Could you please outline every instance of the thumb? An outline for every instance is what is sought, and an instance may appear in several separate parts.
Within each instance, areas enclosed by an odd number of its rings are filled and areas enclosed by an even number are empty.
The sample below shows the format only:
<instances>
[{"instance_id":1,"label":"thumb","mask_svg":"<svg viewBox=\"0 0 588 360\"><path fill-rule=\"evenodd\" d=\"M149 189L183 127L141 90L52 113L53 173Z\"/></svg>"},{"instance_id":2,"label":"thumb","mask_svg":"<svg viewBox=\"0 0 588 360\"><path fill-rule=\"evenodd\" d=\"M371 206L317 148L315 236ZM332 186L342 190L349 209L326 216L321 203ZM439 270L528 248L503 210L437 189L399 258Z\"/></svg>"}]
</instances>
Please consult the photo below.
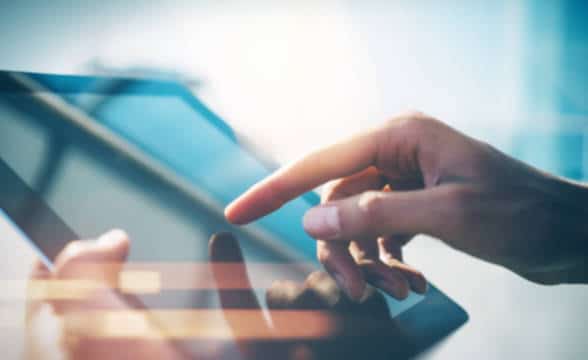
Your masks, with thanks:
<instances>
[{"instance_id":1,"label":"thumb","mask_svg":"<svg viewBox=\"0 0 588 360\"><path fill-rule=\"evenodd\" d=\"M305 231L312 237L323 240L340 240L347 241L368 236L376 236L412 233L425 233L434 235L442 221L442 217L447 190L441 187L436 187L427 189L414 191L398 192L368 191L358 195L339 200L326 203L311 209L304 216L303 223Z\"/></svg>"},{"instance_id":2,"label":"thumb","mask_svg":"<svg viewBox=\"0 0 588 360\"><path fill-rule=\"evenodd\" d=\"M118 286L119 276L129 251L130 242L126 233L120 230L112 230L101 236L96 240L73 241L56 257L54 274L55 286L55 300L50 302L54 307L55 311L60 314L71 311L89 308L120 308L126 305L119 299L112 290Z\"/></svg>"},{"instance_id":3,"label":"thumb","mask_svg":"<svg viewBox=\"0 0 588 360\"><path fill-rule=\"evenodd\" d=\"M130 242L127 234L123 230L114 229L102 235L96 240L74 241L68 244L64 250L57 257L55 263L55 277L59 279L76 278L99 279L111 279L116 277L128 255Z\"/></svg>"}]
</instances>

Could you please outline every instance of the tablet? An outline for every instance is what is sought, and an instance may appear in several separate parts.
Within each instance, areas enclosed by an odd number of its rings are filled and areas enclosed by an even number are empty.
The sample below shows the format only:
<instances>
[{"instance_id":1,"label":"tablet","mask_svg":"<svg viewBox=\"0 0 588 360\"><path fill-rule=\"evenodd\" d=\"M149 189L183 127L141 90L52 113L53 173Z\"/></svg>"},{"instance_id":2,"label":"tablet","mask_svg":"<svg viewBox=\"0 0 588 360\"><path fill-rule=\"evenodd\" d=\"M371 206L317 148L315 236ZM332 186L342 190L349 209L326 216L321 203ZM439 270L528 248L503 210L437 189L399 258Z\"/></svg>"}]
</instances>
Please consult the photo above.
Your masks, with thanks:
<instances>
[{"instance_id":1,"label":"tablet","mask_svg":"<svg viewBox=\"0 0 588 360\"><path fill-rule=\"evenodd\" d=\"M183 86L165 81L0 72L0 214L16 226L47 266L51 267L55 257L69 241L93 237L113 227L126 229L132 240L128 266L154 271L160 287L157 291L138 293L141 304L149 309L198 309L219 308L219 301L215 289L190 286L203 283L206 274L198 266L208 262L208 240L212 234L222 231L232 231L239 240L253 288L262 305L265 291L273 281L287 279L302 282L311 270L321 268L315 259L315 244L302 229L301 219L305 211L319 202L317 194L311 192L289 203L276 212L248 226L236 227L225 222L222 211L226 205L253 184L268 175L275 167L248 147L245 141ZM412 294L403 302L384 295L391 320L398 331L390 332L386 345L376 350L382 355L392 354L415 355L456 329L468 319L465 311L431 284L425 296Z\"/></svg>"}]
</instances>

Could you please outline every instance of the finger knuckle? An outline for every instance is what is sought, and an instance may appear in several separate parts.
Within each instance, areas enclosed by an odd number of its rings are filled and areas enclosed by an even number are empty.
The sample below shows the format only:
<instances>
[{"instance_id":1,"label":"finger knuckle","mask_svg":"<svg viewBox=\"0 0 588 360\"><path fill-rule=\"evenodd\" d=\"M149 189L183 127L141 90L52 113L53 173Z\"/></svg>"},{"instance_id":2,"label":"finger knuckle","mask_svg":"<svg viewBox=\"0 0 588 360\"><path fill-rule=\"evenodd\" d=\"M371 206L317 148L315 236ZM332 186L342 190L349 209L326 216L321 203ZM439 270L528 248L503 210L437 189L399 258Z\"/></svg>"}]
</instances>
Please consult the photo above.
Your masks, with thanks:
<instances>
[{"instance_id":1,"label":"finger knuckle","mask_svg":"<svg viewBox=\"0 0 588 360\"><path fill-rule=\"evenodd\" d=\"M421 122L427 122L436 121L434 118L421 111L417 110L409 110L395 116L388 120L388 124L395 124L402 123L417 124Z\"/></svg>"},{"instance_id":2,"label":"finger knuckle","mask_svg":"<svg viewBox=\"0 0 588 360\"><path fill-rule=\"evenodd\" d=\"M468 187L462 186L452 186L447 191L446 195L451 216L453 220L458 225L466 225L472 217L473 208L472 204L473 200L473 192Z\"/></svg>"},{"instance_id":3,"label":"finger knuckle","mask_svg":"<svg viewBox=\"0 0 588 360\"><path fill-rule=\"evenodd\" d=\"M337 198L339 194L339 189L342 184L343 184L343 179L337 179L327 182L324 186L321 195L321 201L322 203L330 201L337 199Z\"/></svg>"},{"instance_id":4,"label":"finger knuckle","mask_svg":"<svg viewBox=\"0 0 588 360\"><path fill-rule=\"evenodd\" d=\"M465 157L470 176L475 177L483 177L492 178L492 173L498 170L491 164L495 163L491 160L495 159L498 154L492 146L481 141L476 140L472 140L472 146L469 146L468 153Z\"/></svg>"},{"instance_id":5,"label":"finger knuckle","mask_svg":"<svg viewBox=\"0 0 588 360\"><path fill-rule=\"evenodd\" d=\"M386 252L385 252L380 255L380 260L385 264L390 267L392 267L397 266L400 262L393 254Z\"/></svg>"},{"instance_id":6,"label":"finger knuckle","mask_svg":"<svg viewBox=\"0 0 588 360\"><path fill-rule=\"evenodd\" d=\"M430 116L419 110L415 109L409 109L402 114L403 117L417 120L421 120L430 118Z\"/></svg>"},{"instance_id":7,"label":"finger knuckle","mask_svg":"<svg viewBox=\"0 0 588 360\"><path fill-rule=\"evenodd\" d=\"M381 217L382 207L382 194L377 191L367 191L360 196L358 200L358 207L361 213L363 219L366 224L371 224L379 218Z\"/></svg>"}]
</instances>

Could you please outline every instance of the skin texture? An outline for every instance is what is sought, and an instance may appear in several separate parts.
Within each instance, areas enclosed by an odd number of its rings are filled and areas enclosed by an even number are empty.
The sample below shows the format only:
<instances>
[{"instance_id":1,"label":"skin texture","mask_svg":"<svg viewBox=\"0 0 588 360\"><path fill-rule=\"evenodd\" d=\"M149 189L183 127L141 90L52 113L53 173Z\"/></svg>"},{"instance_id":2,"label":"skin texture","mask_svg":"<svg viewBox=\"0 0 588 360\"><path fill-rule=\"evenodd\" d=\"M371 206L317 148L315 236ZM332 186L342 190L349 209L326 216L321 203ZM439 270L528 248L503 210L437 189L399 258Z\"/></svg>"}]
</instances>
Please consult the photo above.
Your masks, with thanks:
<instances>
[{"instance_id":1,"label":"skin texture","mask_svg":"<svg viewBox=\"0 0 588 360\"><path fill-rule=\"evenodd\" d=\"M332 278L322 271L312 272L303 283L286 280L276 282L267 290L265 299L269 316L267 320L251 286L232 291L229 284L239 277L244 284L250 284L247 273L246 264L238 240L231 233L220 233L212 236L209 242L210 269L217 286L221 310L233 335L237 336L244 322L241 317L227 314L224 310L235 308L252 310L254 316L247 318L247 325L256 330L264 329L271 335L269 339L257 341L247 340L237 341L238 355L229 348L213 344L203 352L202 358L227 359L319 359L327 356L345 359L355 359L361 356L377 359L394 355L403 359L408 353L409 348L394 349L389 346L390 336L402 341L403 334L397 330L383 296L372 289L361 304L354 303L342 294ZM84 314L95 309L130 310L141 310L141 303L128 296L124 302L113 290L129 250L130 242L126 234L118 229L105 234L97 240L73 241L58 255L54 272L50 272L39 261L34 268L30 280L91 280L103 283L106 287L83 300L69 301L29 302L27 308L27 359L44 359L48 356L65 359L194 359L194 355L179 344L157 335L161 329L156 322L147 321L142 326L150 329L154 337L129 339L125 338L112 339L97 337L88 334L64 320L73 313ZM271 334L286 333L294 326L289 318L279 317L282 310L325 311L334 315L338 325L331 337L316 339L273 340ZM55 329L56 338L45 339L41 331L48 327ZM227 263L235 264L227 274ZM109 265L96 266L102 262Z\"/></svg>"},{"instance_id":2,"label":"skin texture","mask_svg":"<svg viewBox=\"0 0 588 360\"><path fill-rule=\"evenodd\" d=\"M583 185L549 175L511 158L486 144L462 134L434 118L418 112L411 112L394 118L383 125L314 152L283 168L255 185L226 208L225 214L230 223L246 224L276 210L285 203L308 191L326 183L321 205L308 211L303 220L305 230L317 240L317 257L352 299L361 299L368 282L399 299L406 298L409 288L419 293L426 290L426 281L420 272L403 263L401 247L416 234L427 234L440 239L452 247L487 261L501 265L528 279L542 284L585 283L588 278L587 244L588 234L588 189Z\"/></svg>"}]
</instances>

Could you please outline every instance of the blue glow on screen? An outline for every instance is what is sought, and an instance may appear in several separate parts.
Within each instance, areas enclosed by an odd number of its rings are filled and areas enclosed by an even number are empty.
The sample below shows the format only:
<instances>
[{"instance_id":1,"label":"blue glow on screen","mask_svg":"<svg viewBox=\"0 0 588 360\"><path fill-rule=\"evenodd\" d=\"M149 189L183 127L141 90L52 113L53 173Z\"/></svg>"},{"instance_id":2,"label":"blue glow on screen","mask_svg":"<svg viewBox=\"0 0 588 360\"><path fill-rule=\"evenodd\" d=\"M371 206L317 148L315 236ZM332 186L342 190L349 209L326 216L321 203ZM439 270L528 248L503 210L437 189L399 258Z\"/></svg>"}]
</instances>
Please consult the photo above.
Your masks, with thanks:
<instances>
[{"instance_id":1,"label":"blue glow on screen","mask_svg":"<svg viewBox=\"0 0 588 360\"><path fill-rule=\"evenodd\" d=\"M221 205L225 206L253 184L262 179L270 173L266 167L251 154L240 146L236 141L209 119L207 112L197 111L178 96L142 95L119 95L109 96L107 101L91 112L101 123L170 168L179 175L210 195ZM310 206L305 199L299 198L283 206L279 211L262 219L257 222L263 229L289 242L291 246L310 260L315 260L315 243L304 231L301 225L302 216ZM100 95L87 94L75 95L68 95L70 101L78 103L86 103L93 98L99 98ZM147 84L143 84L141 91L145 92Z\"/></svg>"},{"instance_id":2,"label":"blue glow on screen","mask_svg":"<svg viewBox=\"0 0 588 360\"><path fill-rule=\"evenodd\" d=\"M111 130L137 146L198 188L206 192L220 204L224 206L237 197L255 183L271 173L252 153L241 147L222 122L205 108L196 108L181 97L166 95L148 95L150 83L141 83L140 89L134 89L138 94L133 95L133 89L126 89L131 95L111 95L98 107L90 111L95 118ZM302 217L311 205L308 201L301 197L286 204L279 210L259 220L255 223L287 243L308 260L316 262L315 243L304 231L301 224ZM401 302L386 296L392 316L396 316L423 300L424 296L411 292L408 298ZM85 93L65 95L68 101L78 105L92 103L104 96Z\"/></svg>"}]
</instances>

